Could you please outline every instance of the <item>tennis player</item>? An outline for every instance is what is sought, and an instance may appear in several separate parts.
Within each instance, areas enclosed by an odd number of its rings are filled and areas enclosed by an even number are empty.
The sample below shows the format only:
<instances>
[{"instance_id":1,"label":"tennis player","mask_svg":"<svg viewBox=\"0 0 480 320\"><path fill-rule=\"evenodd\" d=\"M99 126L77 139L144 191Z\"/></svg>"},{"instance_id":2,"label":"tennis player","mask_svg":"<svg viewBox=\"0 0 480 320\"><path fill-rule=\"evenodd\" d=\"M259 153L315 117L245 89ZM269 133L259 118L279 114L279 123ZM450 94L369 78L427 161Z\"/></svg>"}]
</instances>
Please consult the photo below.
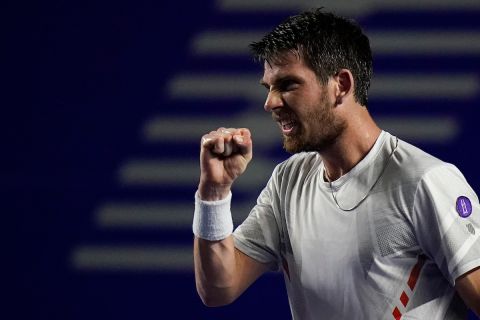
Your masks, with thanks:
<instances>
[{"instance_id":1,"label":"tennis player","mask_svg":"<svg viewBox=\"0 0 480 320\"><path fill-rule=\"evenodd\" d=\"M293 155L276 167L248 217L234 232L230 210L232 184L245 170L252 157L252 138L247 128L221 128L202 136L200 157L201 175L196 195L193 227L196 285L201 298L208 307L230 304L259 277L269 270L283 270L293 319L466 319L469 307L480 316L480 207L478 198L456 166L444 162L379 128L368 112L367 94L372 74L372 56L368 39L356 23L318 9L289 18L261 40L251 45L255 57L265 64L261 84L268 90L264 109L271 113L282 134L284 148Z\"/></svg>"}]
</instances>

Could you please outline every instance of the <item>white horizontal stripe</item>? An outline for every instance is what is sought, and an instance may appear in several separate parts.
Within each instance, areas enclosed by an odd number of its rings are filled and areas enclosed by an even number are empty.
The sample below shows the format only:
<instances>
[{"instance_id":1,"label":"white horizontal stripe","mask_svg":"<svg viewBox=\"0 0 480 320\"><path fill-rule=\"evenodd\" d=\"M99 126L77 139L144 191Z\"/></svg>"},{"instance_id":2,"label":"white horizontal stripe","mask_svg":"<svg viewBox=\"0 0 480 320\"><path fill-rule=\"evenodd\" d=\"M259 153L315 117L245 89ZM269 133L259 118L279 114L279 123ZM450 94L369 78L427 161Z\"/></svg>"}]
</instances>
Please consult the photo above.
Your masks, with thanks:
<instances>
[{"instance_id":1,"label":"white horizontal stripe","mask_svg":"<svg viewBox=\"0 0 480 320\"><path fill-rule=\"evenodd\" d=\"M192 161L178 160L161 161L146 159L137 159L135 160L131 160L122 165L119 173L119 177L121 184L128 185L175 185L189 183L194 183L199 175L199 171L198 164Z\"/></svg>"},{"instance_id":2,"label":"white horizontal stripe","mask_svg":"<svg viewBox=\"0 0 480 320\"><path fill-rule=\"evenodd\" d=\"M220 0L217 1L218 7L222 11L259 12L290 11L293 13L300 11L322 6L333 12L351 15L357 15L365 13L371 10L369 1L349 1L327 0L323 0L320 5L316 0L297 0L295 1L285 0Z\"/></svg>"},{"instance_id":3,"label":"white horizontal stripe","mask_svg":"<svg viewBox=\"0 0 480 320\"><path fill-rule=\"evenodd\" d=\"M416 116L409 116L395 117L378 117L377 121L380 127L387 131L388 131L402 139L413 142L422 142L444 144L453 142L460 132L460 128L458 122L455 118L447 116L439 117L428 117L424 116L420 117Z\"/></svg>"},{"instance_id":4,"label":"white horizontal stripe","mask_svg":"<svg viewBox=\"0 0 480 320\"><path fill-rule=\"evenodd\" d=\"M374 76L369 94L372 99L379 97L390 98L390 97L403 98L417 98L428 99L451 98L467 98L472 97L477 94L480 88L479 80L477 76L473 74L437 75L413 74L397 74L395 75L382 75Z\"/></svg>"},{"instance_id":5,"label":"white horizontal stripe","mask_svg":"<svg viewBox=\"0 0 480 320\"><path fill-rule=\"evenodd\" d=\"M475 95L479 90L480 86L478 78L475 74L440 74L436 75L426 74L379 74L374 77L370 91L370 98L382 97L395 98L423 98L427 99L440 98L469 98ZM171 81L168 88L170 95L174 98L246 98L261 104L266 96L265 89L259 86L259 76L244 74L218 74L208 75L196 74L178 76Z\"/></svg>"},{"instance_id":6,"label":"white horizontal stripe","mask_svg":"<svg viewBox=\"0 0 480 320\"><path fill-rule=\"evenodd\" d=\"M202 74L180 75L174 78L170 81L167 89L172 98L234 98L263 99L265 95L265 89L258 84L261 77L260 72L258 75L240 74Z\"/></svg>"},{"instance_id":7,"label":"white horizontal stripe","mask_svg":"<svg viewBox=\"0 0 480 320\"><path fill-rule=\"evenodd\" d=\"M250 125L253 125L252 136L254 144L254 150L275 146L281 143L281 139L278 130L275 126L269 126L270 119L264 119L262 110L257 112L251 112L238 118L233 118L229 120L222 118L216 118L216 120L181 117L164 117L154 118L147 122L144 131L146 135L145 139L149 142L175 141L180 142L200 140L199 136L203 135L202 130L207 132L211 128L216 128L228 122L235 127L245 127L251 129ZM443 143L450 142L457 137L461 129L456 119L448 116L415 116L379 116L375 118L382 128L410 141L434 143ZM254 156L254 163L256 159Z\"/></svg>"},{"instance_id":8,"label":"white horizontal stripe","mask_svg":"<svg viewBox=\"0 0 480 320\"><path fill-rule=\"evenodd\" d=\"M269 147L274 143L280 143L281 139L281 134L277 124L274 122L269 114L263 111L262 107L257 107L256 110L251 110L233 117L218 116L205 118L169 117L162 116L153 118L147 121L143 128L143 137L145 141L149 142L168 141L172 142L191 141L198 141L200 144L201 137L205 134L220 127L235 128L248 128L251 132L255 148L264 148Z\"/></svg>"},{"instance_id":9,"label":"white horizontal stripe","mask_svg":"<svg viewBox=\"0 0 480 320\"><path fill-rule=\"evenodd\" d=\"M178 204L142 202L136 203L121 203L117 202L107 203L101 206L96 212L95 216L96 222L100 227L109 228L169 228L176 229L180 228L185 229L191 228L194 208L193 199L193 194L191 203ZM232 215L235 225L240 224L247 216L254 203L245 203L234 201L232 203Z\"/></svg>"},{"instance_id":10,"label":"white horizontal stripe","mask_svg":"<svg viewBox=\"0 0 480 320\"><path fill-rule=\"evenodd\" d=\"M265 31L240 31L230 30L228 31L210 31L199 33L193 40L191 46L193 53L200 55L215 54L228 55L244 55L249 54L248 45L254 41L258 41L265 35Z\"/></svg>"},{"instance_id":11,"label":"white horizontal stripe","mask_svg":"<svg viewBox=\"0 0 480 320\"><path fill-rule=\"evenodd\" d=\"M435 55L458 54L476 54L480 53L480 32L458 31L398 31L396 32L375 32L371 33L367 32L367 34L371 40L372 51L376 54L424 54Z\"/></svg>"},{"instance_id":12,"label":"white horizontal stripe","mask_svg":"<svg viewBox=\"0 0 480 320\"><path fill-rule=\"evenodd\" d=\"M156 273L175 272L190 273L194 271L193 256L193 245L179 247L175 246L170 247L164 246L126 246L110 245L106 246L98 245L93 245L89 246L82 246L74 249L70 258L70 265L76 272L110 272L114 273L119 272L151 272ZM278 276L274 273L269 273L265 276Z\"/></svg>"},{"instance_id":13,"label":"white horizontal stripe","mask_svg":"<svg viewBox=\"0 0 480 320\"><path fill-rule=\"evenodd\" d=\"M435 55L458 54L476 54L480 53L480 32L470 31L444 31L440 30L420 31L410 31L382 32L366 32L369 37L372 49L375 54L424 54ZM200 33L193 39L192 46L192 50L195 54L202 55L231 55L236 56L249 54L248 45L254 41L259 41L266 33L262 31L243 31L227 30L225 31L211 31Z\"/></svg>"},{"instance_id":14,"label":"white horizontal stripe","mask_svg":"<svg viewBox=\"0 0 480 320\"><path fill-rule=\"evenodd\" d=\"M139 159L130 161L121 166L119 174L119 179L121 184L127 186L193 186L197 184L200 173L199 164L197 161L174 160L143 160ZM258 157L248 165L249 166L245 173L236 180L234 190L241 190L245 192L257 192L259 187L265 185L272 172L275 165L272 161L266 161Z\"/></svg>"},{"instance_id":15,"label":"white horizontal stripe","mask_svg":"<svg viewBox=\"0 0 480 320\"><path fill-rule=\"evenodd\" d=\"M284 11L292 11L296 12L322 6L331 11L341 14L358 16L359 15L367 14L381 10L437 10L468 9L476 9L480 8L480 4L478 0L460 0L456 1L448 0L392 0L388 1L376 0L350 1L324 0L320 3L315 0L299 0L295 1L287 0L217 0L217 7L223 11L265 12Z\"/></svg>"},{"instance_id":16,"label":"white horizontal stripe","mask_svg":"<svg viewBox=\"0 0 480 320\"><path fill-rule=\"evenodd\" d=\"M193 270L193 249L191 246L185 247L167 247L145 246L85 246L74 249L71 259L71 264L74 269L80 271L152 271L156 272L177 271L187 271L189 272Z\"/></svg>"},{"instance_id":17,"label":"white horizontal stripe","mask_svg":"<svg viewBox=\"0 0 480 320\"><path fill-rule=\"evenodd\" d=\"M186 226L191 225L192 219L193 205L184 204L170 205L160 203L107 203L98 208L96 215L97 224L102 227L126 227L149 228L161 227L178 228L183 228Z\"/></svg>"}]
</instances>

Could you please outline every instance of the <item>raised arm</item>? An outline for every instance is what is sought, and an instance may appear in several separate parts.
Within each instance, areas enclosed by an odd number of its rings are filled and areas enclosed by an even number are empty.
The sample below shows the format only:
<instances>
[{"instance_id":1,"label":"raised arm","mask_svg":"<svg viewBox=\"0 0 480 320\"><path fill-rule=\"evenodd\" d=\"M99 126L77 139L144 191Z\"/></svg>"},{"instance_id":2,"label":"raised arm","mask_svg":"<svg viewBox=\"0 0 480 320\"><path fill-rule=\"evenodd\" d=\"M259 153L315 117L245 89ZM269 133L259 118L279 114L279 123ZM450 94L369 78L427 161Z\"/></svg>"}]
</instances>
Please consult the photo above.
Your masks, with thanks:
<instances>
[{"instance_id":1,"label":"raised arm","mask_svg":"<svg viewBox=\"0 0 480 320\"><path fill-rule=\"evenodd\" d=\"M197 206L195 214L194 230L196 234L194 242L194 256L196 287L203 302L209 306L218 306L231 303L252 283L267 270L267 266L247 256L235 248L231 230L232 226L230 213L220 209L216 212L214 217L208 220L218 225L213 226L207 222L203 212ZM225 203L225 199L229 197L233 183L245 170L252 157L252 142L250 133L248 129L220 128L202 137L200 157L201 174L196 201L204 204L208 207L218 205L219 201L229 208L229 203ZM226 237L221 235L227 233Z\"/></svg>"}]
</instances>

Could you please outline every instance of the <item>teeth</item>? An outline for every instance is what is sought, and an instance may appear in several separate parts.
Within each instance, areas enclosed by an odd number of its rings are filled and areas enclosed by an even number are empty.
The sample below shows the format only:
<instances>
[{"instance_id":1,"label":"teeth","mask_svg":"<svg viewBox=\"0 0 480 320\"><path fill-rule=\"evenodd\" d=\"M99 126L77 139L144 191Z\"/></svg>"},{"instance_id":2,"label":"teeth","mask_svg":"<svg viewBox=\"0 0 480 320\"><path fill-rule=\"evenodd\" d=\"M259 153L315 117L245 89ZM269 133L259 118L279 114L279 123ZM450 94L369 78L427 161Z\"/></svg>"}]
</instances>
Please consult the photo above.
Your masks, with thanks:
<instances>
[{"instance_id":1,"label":"teeth","mask_svg":"<svg viewBox=\"0 0 480 320\"><path fill-rule=\"evenodd\" d=\"M281 124L284 129L288 129L292 127L293 127L294 123L294 121L289 120L287 121L281 121Z\"/></svg>"}]
</instances>

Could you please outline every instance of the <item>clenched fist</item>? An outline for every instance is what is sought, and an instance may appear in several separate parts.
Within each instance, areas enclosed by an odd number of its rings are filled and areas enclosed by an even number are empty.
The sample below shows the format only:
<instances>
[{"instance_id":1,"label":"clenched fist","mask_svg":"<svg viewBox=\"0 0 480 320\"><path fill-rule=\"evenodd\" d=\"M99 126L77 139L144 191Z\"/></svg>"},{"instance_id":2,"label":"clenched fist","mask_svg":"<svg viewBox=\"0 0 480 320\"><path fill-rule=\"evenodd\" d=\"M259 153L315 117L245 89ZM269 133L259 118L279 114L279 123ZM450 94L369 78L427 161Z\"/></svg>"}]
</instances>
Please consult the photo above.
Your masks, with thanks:
<instances>
[{"instance_id":1,"label":"clenched fist","mask_svg":"<svg viewBox=\"0 0 480 320\"><path fill-rule=\"evenodd\" d=\"M202 200L211 201L219 200L225 198L228 194L233 183L245 170L252 157L252 143L250 131L244 128L220 128L203 136L201 140L200 163L201 173L199 187L199 195Z\"/></svg>"}]
</instances>

